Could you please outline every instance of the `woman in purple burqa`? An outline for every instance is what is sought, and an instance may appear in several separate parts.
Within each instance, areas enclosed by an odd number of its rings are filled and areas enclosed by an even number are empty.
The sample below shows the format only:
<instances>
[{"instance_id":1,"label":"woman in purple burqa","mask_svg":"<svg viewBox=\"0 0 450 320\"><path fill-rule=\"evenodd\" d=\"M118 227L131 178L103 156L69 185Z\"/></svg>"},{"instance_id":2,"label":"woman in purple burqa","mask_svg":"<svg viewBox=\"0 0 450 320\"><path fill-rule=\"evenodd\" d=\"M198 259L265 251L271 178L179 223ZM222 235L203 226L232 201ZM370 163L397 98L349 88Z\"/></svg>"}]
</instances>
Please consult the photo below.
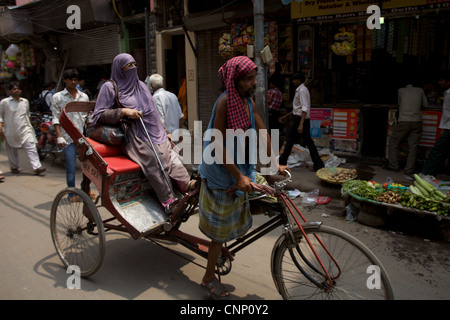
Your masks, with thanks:
<instances>
[{"instance_id":1,"label":"woman in purple burqa","mask_svg":"<svg viewBox=\"0 0 450 320\"><path fill-rule=\"evenodd\" d=\"M123 116L131 119L129 128L126 133L125 142L122 146L123 152L139 165L150 184L153 188L159 200L166 209L174 202L174 198L161 170L157 159L145 132L139 120L140 116L142 118L148 133L157 151L161 162L168 176L179 185L182 192L187 192L191 185L189 175L185 167L178 161L174 162L171 156L172 146L154 104L152 96L148 88L138 77L136 64L134 59L130 54L123 53L116 56L113 60L111 78L117 85L121 107L114 109L115 99L115 90L112 82L108 81L100 88L93 115L94 123L117 124Z\"/></svg>"}]
</instances>

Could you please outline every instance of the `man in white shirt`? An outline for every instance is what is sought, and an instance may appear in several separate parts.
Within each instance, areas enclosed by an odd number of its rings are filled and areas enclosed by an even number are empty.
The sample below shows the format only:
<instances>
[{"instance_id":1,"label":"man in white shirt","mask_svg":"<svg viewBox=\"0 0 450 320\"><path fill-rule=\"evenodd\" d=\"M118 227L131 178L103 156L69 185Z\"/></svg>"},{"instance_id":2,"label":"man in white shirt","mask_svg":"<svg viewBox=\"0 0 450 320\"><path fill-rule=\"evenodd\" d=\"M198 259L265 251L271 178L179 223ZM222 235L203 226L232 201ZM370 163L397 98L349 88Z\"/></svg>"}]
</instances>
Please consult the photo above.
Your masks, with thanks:
<instances>
[{"instance_id":1,"label":"man in white shirt","mask_svg":"<svg viewBox=\"0 0 450 320\"><path fill-rule=\"evenodd\" d=\"M294 118L292 126L287 133L287 137L283 152L280 156L279 161L279 165L286 165L289 156L294 145L301 136L304 143L309 150L311 158L314 164L314 172L324 167L324 164L319 155L316 147L310 133L310 94L308 88L304 85L305 77L302 73L297 73L292 76L292 81L296 89L293 101L293 111L280 118L280 122L284 122L288 117L293 116Z\"/></svg>"},{"instance_id":2,"label":"man in white shirt","mask_svg":"<svg viewBox=\"0 0 450 320\"><path fill-rule=\"evenodd\" d=\"M440 75L439 85L445 90L444 94L443 109L441 120L439 128L444 130L438 140L433 147L421 172L426 175L430 175L434 176L439 173L445 161L450 155L450 71L445 71Z\"/></svg>"},{"instance_id":3,"label":"man in white shirt","mask_svg":"<svg viewBox=\"0 0 450 320\"><path fill-rule=\"evenodd\" d=\"M386 169L395 171L399 171L398 153L399 145L404 138L408 138L408 153L407 162L404 170L407 177L412 178L412 174L414 173L418 147L423 129L423 125L421 107L426 107L428 104L424 90L409 84L407 86L398 90L398 102L399 108L398 113L398 123L394 125L391 135L389 139L388 156L389 164Z\"/></svg>"},{"instance_id":4,"label":"man in white shirt","mask_svg":"<svg viewBox=\"0 0 450 320\"><path fill-rule=\"evenodd\" d=\"M170 134L173 134L175 130L180 128L182 124L183 115L181 106L176 95L168 91L163 88L163 77L158 74L151 74L149 81L154 93L153 92L153 97L156 108L158 111L161 119L166 128ZM178 141L178 137L173 136L174 141Z\"/></svg>"},{"instance_id":5,"label":"man in white shirt","mask_svg":"<svg viewBox=\"0 0 450 320\"><path fill-rule=\"evenodd\" d=\"M18 149L23 148L28 156L31 165L34 171L35 175L39 175L46 170L41 165L36 147L37 140L35 134L35 132L30 120L29 103L27 99L21 97L22 91L19 82L12 82L9 86L10 97L3 99L0 103L0 137L1 141L5 141L7 153L12 174L20 174L19 165Z\"/></svg>"},{"instance_id":6,"label":"man in white shirt","mask_svg":"<svg viewBox=\"0 0 450 320\"><path fill-rule=\"evenodd\" d=\"M53 124L55 128L58 146L63 147L63 153L65 162L66 174L67 187L75 187L76 159L76 146L71 138L64 129L60 127L59 118L62 110L70 101L89 101L89 97L84 93L78 90L76 87L78 83L78 73L76 69L69 69L64 71L63 76L63 80L65 85L65 89L56 93L53 97L53 103L51 107L53 116ZM76 112L71 112L67 114L77 128L82 132L84 127L86 117L86 113ZM74 202L79 200L76 196L72 198L73 195L69 195L70 201Z\"/></svg>"}]
</instances>

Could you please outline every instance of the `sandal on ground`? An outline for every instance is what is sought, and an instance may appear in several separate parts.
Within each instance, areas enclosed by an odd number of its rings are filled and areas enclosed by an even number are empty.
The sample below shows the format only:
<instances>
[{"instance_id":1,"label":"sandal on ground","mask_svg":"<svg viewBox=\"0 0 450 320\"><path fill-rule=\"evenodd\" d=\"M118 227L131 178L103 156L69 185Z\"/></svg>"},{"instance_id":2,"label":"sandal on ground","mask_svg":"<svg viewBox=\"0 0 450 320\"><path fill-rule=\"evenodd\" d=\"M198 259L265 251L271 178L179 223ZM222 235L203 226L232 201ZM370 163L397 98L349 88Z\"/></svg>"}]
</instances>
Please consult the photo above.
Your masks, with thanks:
<instances>
[{"instance_id":1,"label":"sandal on ground","mask_svg":"<svg viewBox=\"0 0 450 320\"><path fill-rule=\"evenodd\" d=\"M6 178L2 175L0 175L0 182L3 182L5 179Z\"/></svg>"},{"instance_id":2,"label":"sandal on ground","mask_svg":"<svg viewBox=\"0 0 450 320\"><path fill-rule=\"evenodd\" d=\"M92 200L95 200L97 198L97 194L92 191L89 191L89 195Z\"/></svg>"},{"instance_id":3,"label":"sandal on ground","mask_svg":"<svg viewBox=\"0 0 450 320\"><path fill-rule=\"evenodd\" d=\"M227 293L229 293L228 292L223 284L216 278L213 279L213 280L204 285L202 282L201 286L206 289L211 296L214 300L227 300L231 299L229 294L225 295L222 294Z\"/></svg>"},{"instance_id":4,"label":"sandal on ground","mask_svg":"<svg viewBox=\"0 0 450 320\"><path fill-rule=\"evenodd\" d=\"M325 204L329 202L330 200L330 198L326 196L319 196L316 201L317 204Z\"/></svg>"}]
</instances>

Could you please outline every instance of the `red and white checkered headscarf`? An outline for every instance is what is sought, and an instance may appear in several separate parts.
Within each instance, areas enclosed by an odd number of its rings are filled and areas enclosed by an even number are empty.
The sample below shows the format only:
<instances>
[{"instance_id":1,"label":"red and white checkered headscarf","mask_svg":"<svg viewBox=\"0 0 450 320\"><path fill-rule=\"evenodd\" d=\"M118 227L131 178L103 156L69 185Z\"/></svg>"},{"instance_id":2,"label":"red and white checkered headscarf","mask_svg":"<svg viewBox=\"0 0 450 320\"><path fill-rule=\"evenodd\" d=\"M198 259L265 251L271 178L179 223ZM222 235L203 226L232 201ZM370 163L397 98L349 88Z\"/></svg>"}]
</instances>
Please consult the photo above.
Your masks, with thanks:
<instances>
[{"instance_id":1,"label":"red and white checkered headscarf","mask_svg":"<svg viewBox=\"0 0 450 320\"><path fill-rule=\"evenodd\" d=\"M246 76L257 68L256 64L246 56L237 56L227 61L219 70L218 74L222 85L226 88L227 96L227 129L247 129L250 125L250 120L247 114L246 114L242 100L235 87L235 80Z\"/></svg>"}]
</instances>

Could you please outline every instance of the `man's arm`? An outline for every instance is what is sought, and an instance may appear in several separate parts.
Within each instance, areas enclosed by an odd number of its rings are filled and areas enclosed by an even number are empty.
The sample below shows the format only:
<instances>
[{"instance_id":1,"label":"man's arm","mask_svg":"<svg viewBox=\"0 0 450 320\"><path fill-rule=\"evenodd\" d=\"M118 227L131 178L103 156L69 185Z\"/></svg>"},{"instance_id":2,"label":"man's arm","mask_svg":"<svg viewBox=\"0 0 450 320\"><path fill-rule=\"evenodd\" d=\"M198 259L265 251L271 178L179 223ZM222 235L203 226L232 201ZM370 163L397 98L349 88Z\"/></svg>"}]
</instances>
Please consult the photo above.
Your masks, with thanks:
<instances>
[{"instance_id":1,"label":"man's arm","mask_svg":"<svg viewBox=\"0 0 450 320\"><path fill-rule=\"evenodd\" d=\"M424 107L428 107L428 101L426 97L425 93L422 89L422 106Z\"/></svg>"},{"instance_id":2,"label":"man's arm","mask_svg":"<svg viewBox=\"0 0 450 320\"><path fill-rule=\"evenodd\" d=\"M303 125L306 118L307 113L310 108L310 98L308 89L306 87L299 91L299 99L300 105L302 112L301 118L298 129L297 129L300 134L303 132Z\"/></svg>"},{"instance_id":3,"label":"man's arm","mask_svg":"<svg viewBox=\"0 0 450 320\"><path fill-rule=\"evenodd\" d=\"M53 102L50 108L52 112L52 118L53 116L52 122L55 130L55 134L57 139L57 144L59 147L63 147L67 144L63 137L62 136L60 128L59 118L61 110L60 103L63 101L60 101L59 97L55 96L57 97L53 97Z\"/></svg>"}]
</instances>

